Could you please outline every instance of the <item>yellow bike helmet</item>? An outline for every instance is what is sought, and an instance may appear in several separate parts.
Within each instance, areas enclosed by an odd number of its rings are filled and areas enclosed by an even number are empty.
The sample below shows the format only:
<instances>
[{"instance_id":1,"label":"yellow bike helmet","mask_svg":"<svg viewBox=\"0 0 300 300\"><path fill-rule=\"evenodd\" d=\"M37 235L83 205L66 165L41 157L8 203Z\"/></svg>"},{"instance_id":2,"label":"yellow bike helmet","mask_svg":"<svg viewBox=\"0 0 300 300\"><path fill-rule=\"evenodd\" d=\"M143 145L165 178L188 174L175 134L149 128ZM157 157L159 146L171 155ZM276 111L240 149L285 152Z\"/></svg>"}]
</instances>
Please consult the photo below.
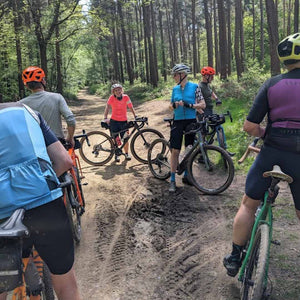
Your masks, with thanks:
<instances>
[{"instance_id":1,"label":"yellow bike helmet","mask_svg":"<svg viewBox=\"0 0 300 300\"><path fill-rule=\"evenodd\" d=\"M295 63L295 62L300 60L300 33L295 33L291 35L290 35L281 41L278 45L278 54L280 61L286 64L290 64Z\"/></svg>"}]
</instances>

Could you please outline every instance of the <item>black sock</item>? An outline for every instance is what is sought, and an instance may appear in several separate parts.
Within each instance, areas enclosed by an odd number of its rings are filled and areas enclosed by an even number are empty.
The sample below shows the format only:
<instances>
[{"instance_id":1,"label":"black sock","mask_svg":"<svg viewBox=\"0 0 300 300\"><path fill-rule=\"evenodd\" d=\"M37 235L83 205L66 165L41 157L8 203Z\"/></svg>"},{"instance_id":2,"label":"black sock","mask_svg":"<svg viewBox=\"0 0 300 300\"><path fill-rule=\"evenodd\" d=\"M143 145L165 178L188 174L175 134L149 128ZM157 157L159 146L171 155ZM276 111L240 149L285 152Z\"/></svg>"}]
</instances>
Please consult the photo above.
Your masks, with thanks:
<instances>
[{"instance_id":1,"label":"black sock","mask_svg":"<svg viewBox=\"0 0 300 300\"><path fill-rule=\"evenodd\" d=\"M241 254L243 250L244 246L240 246L233 243L232 244L232 251L231 255L234 257L238 258L238 260L241 256Z\"/></svg>"}]
</instances>

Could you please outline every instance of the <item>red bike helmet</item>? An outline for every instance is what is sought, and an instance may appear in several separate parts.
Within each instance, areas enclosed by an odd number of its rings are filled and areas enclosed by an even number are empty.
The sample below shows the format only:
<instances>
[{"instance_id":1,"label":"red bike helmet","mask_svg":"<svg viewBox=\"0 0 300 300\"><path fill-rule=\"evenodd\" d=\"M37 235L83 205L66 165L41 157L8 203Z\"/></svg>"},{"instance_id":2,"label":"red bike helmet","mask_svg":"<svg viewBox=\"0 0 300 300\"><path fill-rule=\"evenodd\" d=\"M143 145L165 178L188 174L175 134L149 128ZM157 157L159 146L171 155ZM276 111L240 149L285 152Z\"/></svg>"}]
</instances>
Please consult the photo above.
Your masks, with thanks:
<instances>
[{"instance_id":1,"label":"red bike helmet","mask_svg":"<svg viewBox=\"0 0 300 300\"><path fill-rule=\"evenodd\" d=\"M22 72L22 79L24 84L28 83L29 82L35 81L36 82L41 82L45 75L44 71L40 68L35 66L31 66L27 68Z\"/></svg>"},{"instance_id":2,"label":"red bike helmet","mask_svg":"<svg viewBox=\"0 0 300 300\"><path fill-rule=\"evenodd\" d=\"M215 75L215 69L209 66L205 67L204 66L201 70L201 74L204 76L205 75Z\"/></svg>"}]
</instances>

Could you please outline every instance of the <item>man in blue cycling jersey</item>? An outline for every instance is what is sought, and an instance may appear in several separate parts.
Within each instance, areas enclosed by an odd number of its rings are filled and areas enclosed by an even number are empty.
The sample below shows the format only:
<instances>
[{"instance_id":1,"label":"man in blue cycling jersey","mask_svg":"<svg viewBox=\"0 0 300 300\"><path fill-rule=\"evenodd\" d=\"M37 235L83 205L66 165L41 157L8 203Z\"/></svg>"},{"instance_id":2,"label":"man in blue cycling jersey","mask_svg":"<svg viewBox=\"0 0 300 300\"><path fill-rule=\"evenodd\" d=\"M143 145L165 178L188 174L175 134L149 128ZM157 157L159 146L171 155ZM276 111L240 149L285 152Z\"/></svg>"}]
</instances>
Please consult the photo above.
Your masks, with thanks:
<instances>
[{"instance_id":1,"label":"man in blue cycling jersey","mask_svg":"<svg viewBox=\"0 0 300 300\"><path fill-rule=\"evenodd\" d=\"M264 141L261 151L258 155L247 176L245 190L241 205L234 219L233 228L233 239L232 252L224 258L223 262L229 276L234 276L237 274L241 264L242 251L250 236L255 217L256 210L264 196L264 194L270 184L270 178L263 178L263 173L272 169L275 164L280 166L283 172L291 176L293 180L290 187L293 198L297 216L300 220L300 109L300 33L296 33L287 37L278 44L278 54L280 61L284 64L288 71L287 73L278 75L271 78L264 83L256 96L252 107L244 124L244 130L253 136L262 137ZM259 125L267 114L268 120L267 128L263 128Z\"/></svg>"},{"instance_id":2,"label":"man in blue cycling jersey","mask_svg":"<svg viewBox=\"0 0 300 300\"><path fill-rule=\"evenodd\" d=\"M25 208L25 214L23 223L29 230L31 237L24 239L23 250L23 257L29 257L33 245L50 269L53 286L59 300L80 300L80 298L73 267L74 259L74 247L71 229L62 197L62 192L58 185L59 183L57 176L62 174L72 167L72 161L62 145L40 115L21 103L2 103L0 107L0 190L1 197L0 204L0 220L9 217L17 208ZM6 299L6 292L0 295L0 300Z\"/></svg>"},{"instance_id":3,"label":"man in blue cycling jersey","mask_svg":"<svg viewBox=\"0 0 300 300\"><path fill-rule=\"evenodd\" d=\"M171 178L169 190L171 193L176 191L175 175L179 160L179 156L184 132L189 124L196 122L196 109L202 114L205 107L205 103L201 91L196 83L189 82L187 76L191 72L189 67L183 64L178 64L173 67L172 72L175 81L177 85L173 88L171 100L169 108L174 111L174 121L171 130L170 140L171 150ZM185 135L185 147L193 144L195 137L194 133L189 135ZM187 172L185 172L183 179L183 183L189 184L187 177Z\"/></svg>"}]
</instances>

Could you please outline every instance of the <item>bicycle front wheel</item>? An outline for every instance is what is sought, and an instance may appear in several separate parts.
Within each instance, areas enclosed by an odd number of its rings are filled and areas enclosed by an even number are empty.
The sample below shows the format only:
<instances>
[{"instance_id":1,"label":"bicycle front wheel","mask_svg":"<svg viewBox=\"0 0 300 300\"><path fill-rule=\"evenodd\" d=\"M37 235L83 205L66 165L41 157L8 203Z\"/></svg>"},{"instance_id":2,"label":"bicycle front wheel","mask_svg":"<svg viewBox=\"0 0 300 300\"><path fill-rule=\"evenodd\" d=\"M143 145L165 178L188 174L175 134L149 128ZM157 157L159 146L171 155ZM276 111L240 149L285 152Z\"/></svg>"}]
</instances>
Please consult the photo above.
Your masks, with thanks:
<instances>
[{"instance_id":1,"label":"bicycle front wheel","mask_svg":"<svg viewBox=\"0 0 300 300\"><path fill-rule=\"evenodd\" d=\"M101 166L105 164L111 160L114 154L114 143L111 137L105 133L98 131L94 131L87 133L87 138L83 137L80 142L81 143L81 147L79 150L80 155L85 162L91 165L97 166Z\"/></svg>"},{"instance_id":2,"label":"bicycle front wheel","mask_svg":"<svg viewBox=\"0 0 300 300\"><path fill-rule=\"evenodd\" d=\"M170 162L171 152L169 143L164 139L162 138L158 138L160 139L157 139L152 142L148 151L148 162L149 168L154 177L155 177L162 180L169 178L171 173L170 172Z\"/></svg>"},{"instance_id":3,"label":"bicycle front wheel","mask_svg":"<svg viewBox=\"0 0 300 300\"><path fill-rule=\"evenodd\" d=\"M217 135L218 133L218 138L219 146L224 149L226 149L225 142L224 132L222 128L218 128L217 131L218 129Z\"/></svg>"},{"instance_id":4,"label":"bicycle front wheel","mask_svg":"<svg viewBox=\"0 0 300 300\"><path fill-rule=\"evenodd\" d=\"M74 241L77 243L79 243L81 239L81 223L80 206L77 200L76 187L73 179L70 187L67 187L66 198L66 209L70 224Z\"/></svg>"},{"instance_id":5,"label":"bicycle front wheel","mask_svg":"<svg viewBox=\"0 0 300 300\"><path fill-rule=\"evenodd\" d=\"M205 194L215 195L220 193L227 189L230 185L234 177L234 166L231 158L224 149L213 145L204 145L203 147L205 156L203 156L200 149L198 149L192 153L190 158L188 162L188 171L192 181L194 185L197 189Z\"/></svg>"},{"instance_id":6,"label":"bicycle front wheel","mask_svg":"<svg viewBox=\"0 0 300 300\"><path fill-rule=\"evenodd\" d=\"M130 144L130 149L132 154L135 158L137 160L142 163L146 163L148 162L147 158L148 150L150 146L153 141L159 138L163 138L163 135L157 130L150 128L146 128L137 132L133 137Z\"/></svg>"},{"instance_id":7,"label":"bicycle front wheel","mask_svg":"<svg viewBox=\"0 0 300 300\"><path fill-rule=\"evenodd\" d=\"M241 288L241 300L258 300L262 299L262 297L267 287L267 270L269 250L269 227L267 224L263 224L258 227L254 240L254 243L249 257L244 276Z\"/></svg>"},{"instance_id":8,"label":"bicycle front wheel","mask_svg":"<svg viewBox=\"0 0 300 300\"><path fill-rule=\"evenodd\" d=\"M80 175L77 167L73 167L76 177L79 189L79 190L81 196L82 202L81 204L78 198L78 203L80 204L81 208L80 215L81 215L84 213L85 209L85 201L83 192L82 187Z\"/></svg>"}]
</instances>

